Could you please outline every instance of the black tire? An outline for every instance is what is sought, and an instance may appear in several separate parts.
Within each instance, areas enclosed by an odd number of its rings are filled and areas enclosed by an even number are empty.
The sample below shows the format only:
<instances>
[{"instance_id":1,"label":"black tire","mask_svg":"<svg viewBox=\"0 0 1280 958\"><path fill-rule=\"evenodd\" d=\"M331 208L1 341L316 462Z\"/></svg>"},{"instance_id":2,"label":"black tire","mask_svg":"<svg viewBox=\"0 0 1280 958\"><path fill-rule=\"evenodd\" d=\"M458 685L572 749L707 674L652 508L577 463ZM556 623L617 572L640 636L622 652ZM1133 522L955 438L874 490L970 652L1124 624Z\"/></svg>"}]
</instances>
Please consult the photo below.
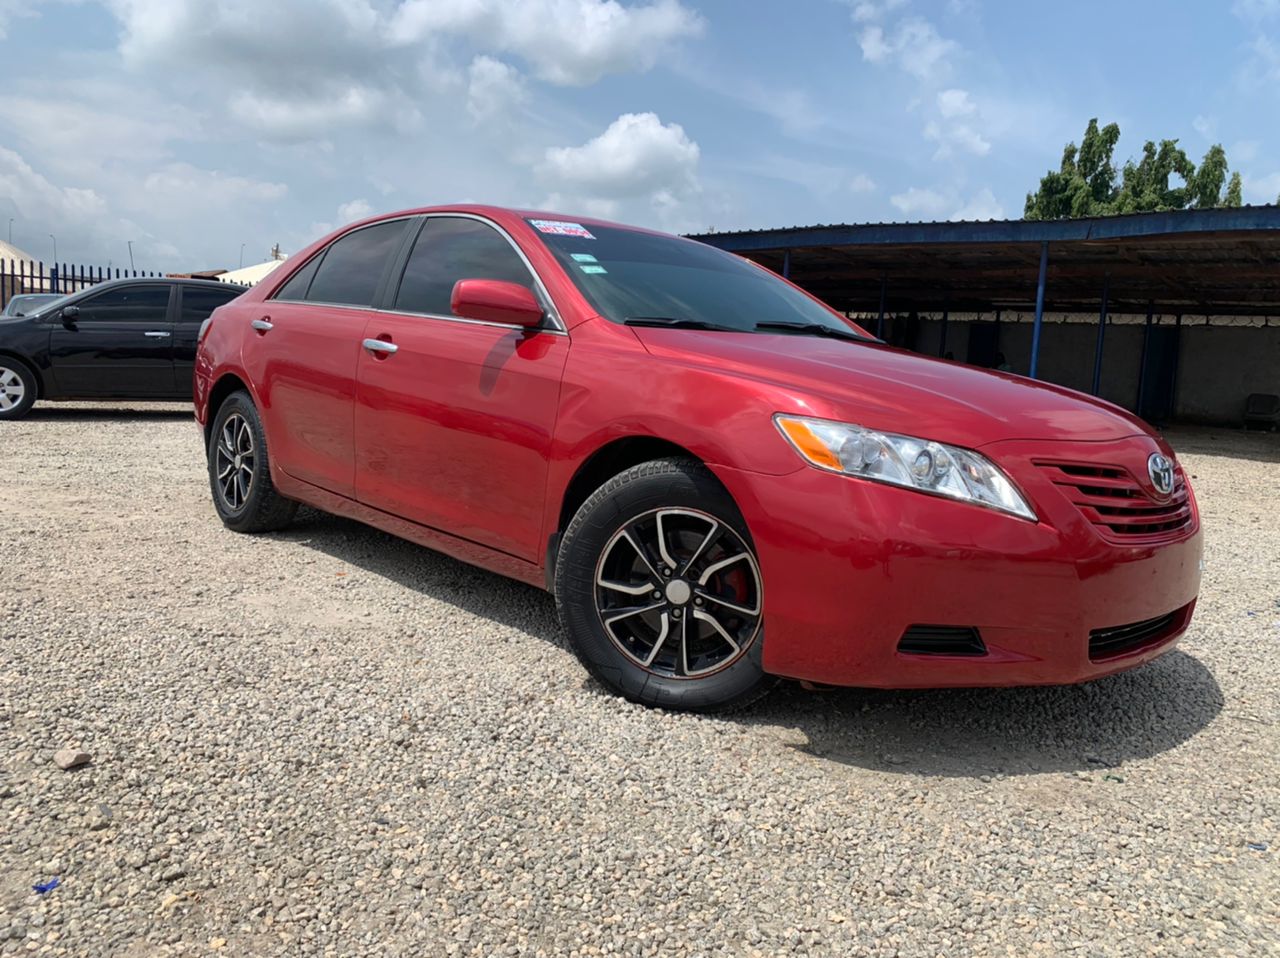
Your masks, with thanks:
<instances>
[{"instance_id":1,"label":"black tire","mask_svg":"<svg viewBox=\"0 0 1280 958\"><path fill-rule=\"evenodd\" d=\"M22 361L10 356L0 356L0 421L15 420L25 417L35 403L38 393L38 380L30 367ZM14 402L14 392L20 394Z\"/></svg>"},{"instance_id":2,"label":"black tire","mask_svg":"<svg viewBox=\"0 0 1280 958\"><path fill-rule=\"evenodd\" d=\"M706 467L693 460L671 458L638 464L611 479L583 503L565 532L558 551L554 587L560 617L578 658L598 681L632 701L649 706L701 712L731 711L744 708L768 693L777 680L763 672L762 586L749 533L734 501ZM737 612L724 608L712 593L744 605ZM627 611L629 601L640 611Z\"/></svg>"},{"instance_id":3,"label":"black tire","mask_svg":"<svg viewBox=\"0 0 1280 958\"><path fill-rule=\"evenodd\" d=\"M237 391L226 399L216 412L207 450L209 478L215 510L228 528L241 533L259 533L277 531L287 526L297 511L298 503L282 496L275 490L271 480L266 438L255 406L247 392Z\"/></svg>"}]
</instances>

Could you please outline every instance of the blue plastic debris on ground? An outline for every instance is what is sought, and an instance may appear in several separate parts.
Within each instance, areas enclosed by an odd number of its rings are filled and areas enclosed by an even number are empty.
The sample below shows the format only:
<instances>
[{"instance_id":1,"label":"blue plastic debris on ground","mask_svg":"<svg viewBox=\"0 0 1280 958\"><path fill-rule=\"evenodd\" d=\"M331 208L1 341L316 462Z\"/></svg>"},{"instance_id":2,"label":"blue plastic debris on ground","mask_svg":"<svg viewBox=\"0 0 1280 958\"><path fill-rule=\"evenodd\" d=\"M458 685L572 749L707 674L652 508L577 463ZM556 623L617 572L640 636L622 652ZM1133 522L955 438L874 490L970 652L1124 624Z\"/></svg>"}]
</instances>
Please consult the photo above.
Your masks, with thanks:
<instances>
[{"instance_id":1,"label":"blue plastic debris on ground","mask_svg":"<svg viewBox=\"0 0 1280 958\"><path fill-rule=\"evenodd\" d=\"M55 877L48 881L32 886L34 891L41 895L46 894L57 888L60 884L60 879Z\"/></svg>"}]
</instances>

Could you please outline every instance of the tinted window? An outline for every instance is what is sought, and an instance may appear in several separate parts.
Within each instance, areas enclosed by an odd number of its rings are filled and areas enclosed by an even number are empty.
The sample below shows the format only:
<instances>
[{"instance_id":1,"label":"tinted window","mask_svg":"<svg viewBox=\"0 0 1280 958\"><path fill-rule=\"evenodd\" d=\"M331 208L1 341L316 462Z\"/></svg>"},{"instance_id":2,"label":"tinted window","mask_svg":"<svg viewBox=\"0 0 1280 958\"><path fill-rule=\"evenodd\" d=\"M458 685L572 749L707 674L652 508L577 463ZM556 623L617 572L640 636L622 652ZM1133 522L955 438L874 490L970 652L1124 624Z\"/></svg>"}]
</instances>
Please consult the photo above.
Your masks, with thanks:
<instances>
[{"instance_id":1,"label":"tinted window","mask_svg":"<svg viewBox=\"0 0 1280 958\"><path fill-rule=\"evenodd\" d=\"M306 297L308 301L366 306L372 305L379 281L387 262L395 252L407 222L402 220L368 227L347 235L330 246L324 256Z\"/></svg>"},{"instance_id":2,"label":"tinted window","mask_svg":"<svg viewBox=\"0 0 1280 958\"><path fill-rule=\"evenodd\" d=\"M622 228L591 224L587 230L575 223L548 225L556 221L538 221L531 223L578 288L602 315L620 323L629 317L661 317L692 320L742 331L753 331L758 322L819 323L849 333L852 328L814 300L769 273L736 256L698 242Z\"/></svg>"},{"instance_id":3,"label":"tinted window","mask_svg":"<svg viewBox=\"0 0 1280 958\"><path fill-rule=\"evenodd\" d=\"M303 300L307 298L308 289L322 259L324 254L320 253L315 256L293 275L275 295L274 299L289 300Z\"/></svg>"},{"instance_id":4,"label":"tinted window","mask_svg":"<svg viewBox=\"0 0 1280 958\"><path fill-rule=\"evenodd\" d=\"M219 289L208 287L184 287L181 302L180 322L198 325L209 316L212 311L237 297L242 291L236 288Z\"/></svg>"},{"instance_id":5,"label":"tinted window","mask_svg":"<svg viewBox=\"0 0 1280 958\"><path fill-rule=\"evenodd\" d=\"M105 291L76 304L79 308L78 323L138 321L158 324L166 322L170 287L162 286L131 286Z\"/></svg>"},{"instance_id":6,"label":"tinted window","mask_svg":"<svg viewBox=\"0 0 1280 958\"><path fill-rule=\"evenodd\" d=\"M460 279L493 279L513 282L533 289L533 279L527 267L508 241L495 229L476 220L451 217L434 217L426 220L408 261L395 302L395 310L452 316L450 304L453 287Z\"/></svg>"}]
</instances>

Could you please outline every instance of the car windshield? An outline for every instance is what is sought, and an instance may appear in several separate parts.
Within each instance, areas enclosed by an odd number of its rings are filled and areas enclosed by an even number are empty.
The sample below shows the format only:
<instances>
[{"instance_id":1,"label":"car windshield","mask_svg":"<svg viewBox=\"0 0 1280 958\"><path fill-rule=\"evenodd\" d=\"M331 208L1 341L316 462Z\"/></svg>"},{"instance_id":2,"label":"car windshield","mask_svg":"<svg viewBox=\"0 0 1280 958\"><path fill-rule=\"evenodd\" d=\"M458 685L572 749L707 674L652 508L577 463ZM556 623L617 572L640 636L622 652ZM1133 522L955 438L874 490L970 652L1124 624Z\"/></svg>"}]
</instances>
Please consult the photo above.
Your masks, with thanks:
<instances>
[{"instance_id":1,"label":"car windshield","mask_svg":"<svg viewBox=\"0 0 1280 958\"><path fill-rule=\"evenodd\" d=\"M21 294L12 298L7 305L3 314L10 316L21 316L30 315L42 310L65 297L57 294Z\"/></svg>"},{"instance_id":2,"label":"car windshield","mask_svg":"<svg viewBox=\"0 0 1280 958\"><path fill-rule=\"evenodd\" d=\"M620 323L748 332L813 332L816 326L852 339L858 331L815 301L768 272L736 256L698 242L631 229L556 220L530 219L530 223L592 306L606 318Z\"/></svg>"}]
</instances>

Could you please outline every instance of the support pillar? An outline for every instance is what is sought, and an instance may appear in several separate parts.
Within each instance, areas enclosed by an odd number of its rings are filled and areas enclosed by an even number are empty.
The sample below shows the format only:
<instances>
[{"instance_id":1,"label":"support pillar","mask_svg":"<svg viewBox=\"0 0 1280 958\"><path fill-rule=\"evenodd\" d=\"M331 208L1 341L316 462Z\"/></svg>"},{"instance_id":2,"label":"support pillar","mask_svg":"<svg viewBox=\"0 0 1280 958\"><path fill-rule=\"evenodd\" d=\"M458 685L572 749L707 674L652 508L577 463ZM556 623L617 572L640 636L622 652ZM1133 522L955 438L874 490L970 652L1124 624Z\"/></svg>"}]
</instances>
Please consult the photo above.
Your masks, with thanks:
<instances>
[{"instance_id":1,"label":"support pillar","mask_svg":"<svg viewBox=\"0 0 1280 958\"><path fill-rule=\"evenodd\" d=\"M1048 241L1043 241L1042 245L1038 276L1036 301L1029 370L1029 377L1037 378L1039 352L1041 337L1048 255Z\"/></svg>"},{"instance_id":2,"label":"support pillar","mask_svg":"<svg viewBox=\"0 0 1280 958\"><path fill-rule=\"evenodd\" d=\"M1104 350L1104 341L1108 310L1109 284L1109 272L1105 277L1101 303L1095 353L1095 361L1092 386L1092 395L1099 396Z\"/></svg>"},{"instance_id":3,"label":"support pillar","mask_svg":"<svg viewBox=\"0 0 1280 958\"><path fill-rule=\"evenodd\" d=\"M882 275L882 280L880 292L879 308L876 330L876 338L883 339L886 305L887 283L887 272Z\"/></svg>"}]
</instances>

